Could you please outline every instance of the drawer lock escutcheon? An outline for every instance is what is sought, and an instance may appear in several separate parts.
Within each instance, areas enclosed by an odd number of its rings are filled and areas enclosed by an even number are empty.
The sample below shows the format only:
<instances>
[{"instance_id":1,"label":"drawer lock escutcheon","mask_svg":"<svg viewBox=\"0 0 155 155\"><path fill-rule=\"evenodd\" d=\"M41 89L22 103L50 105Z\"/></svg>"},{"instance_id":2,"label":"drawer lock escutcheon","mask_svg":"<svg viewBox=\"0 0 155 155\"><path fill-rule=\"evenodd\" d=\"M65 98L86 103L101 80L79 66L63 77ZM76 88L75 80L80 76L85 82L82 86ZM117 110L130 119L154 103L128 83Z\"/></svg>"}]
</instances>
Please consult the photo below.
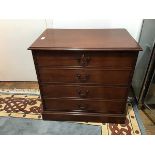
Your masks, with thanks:
<instances>
[{"instance_id":1,"label":"drawer lock escutcheon","mask_svg":"<svg viewBox=\"0 0 155 155\"><path fill-rule=\"evenodd\" d=\"M89 92L88 90L80 90L82 89L78 90L78 93L81 98L83 98L87 97L87 96Z\"/></svg>"},{"instance_id":2,"label":"drawer lock escutcheon","mask_svg":"<svg viewBox=\"0 0 155 155\"><path fill-rule=\"evenodd\" d=\"M87 108L87 105L84 105L80 104L78 105L79 109L84 110L88 109Z\"/></svg>"},{"instance_id":3,"label":"drawer lock escutcheon","mask_svg":"<svg viewBox=\"0 0 155 155\"><path fill-rule=\"evenodd\" d=\"M77 74L76 77L80 82L87 82L89 78L89 75L87 74L85 75Z\"/></svg>"},{"instance_id":4,"label":"drawer lock escutcheon","mask_svg":"<svg viewBox=\"0 0 155 155\"><path fill-rule=\"evenodd\" d=\"M78 60L80 65L84 67L87 66L90 61L90 57L86 56L85 55L84 53L79 60L78 58Z\"/></svg>"}]
</instances>

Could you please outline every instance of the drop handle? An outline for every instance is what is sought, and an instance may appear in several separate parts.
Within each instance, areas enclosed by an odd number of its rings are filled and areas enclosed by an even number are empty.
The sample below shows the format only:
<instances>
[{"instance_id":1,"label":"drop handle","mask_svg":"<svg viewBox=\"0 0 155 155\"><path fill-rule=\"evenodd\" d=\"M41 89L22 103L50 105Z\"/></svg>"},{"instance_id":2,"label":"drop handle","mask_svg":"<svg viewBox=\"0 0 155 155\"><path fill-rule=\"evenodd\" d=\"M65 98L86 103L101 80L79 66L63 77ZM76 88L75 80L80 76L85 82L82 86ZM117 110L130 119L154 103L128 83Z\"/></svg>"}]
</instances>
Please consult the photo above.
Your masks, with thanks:
<instances>
[{"instance_id":1,"label":"drop handle","mask_svg":"<svg viewBox=\"0 0 155 155\"><path fill-rule=\"evenodd\" d=\"M81 82L85 82L88 81L89 77L89 75L87 74L83 75L79 74L76 74L76 78Z\"/></svg>"},{"instance_id":2,"label":"drop handle","mask_svg":"<svg viewBox=\"0 0 155 155\"><path fill-rule=\"evenodd\" d=\"M80 90L82 89L78 90L78 93L81 98L83 98L87 97L87 96L89 92L88 90Z\"/></svg>"}]
</instances>

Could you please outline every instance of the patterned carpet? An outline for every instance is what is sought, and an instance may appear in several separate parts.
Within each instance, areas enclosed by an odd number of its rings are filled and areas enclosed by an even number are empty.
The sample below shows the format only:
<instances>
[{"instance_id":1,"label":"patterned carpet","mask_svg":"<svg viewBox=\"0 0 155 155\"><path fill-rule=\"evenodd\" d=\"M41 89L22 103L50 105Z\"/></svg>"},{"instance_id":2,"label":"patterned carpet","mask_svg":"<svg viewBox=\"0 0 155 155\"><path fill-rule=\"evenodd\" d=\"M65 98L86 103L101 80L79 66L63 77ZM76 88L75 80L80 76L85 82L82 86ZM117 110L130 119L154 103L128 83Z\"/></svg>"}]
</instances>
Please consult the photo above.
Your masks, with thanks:
<instances>
[{"instance_id":1,"label":"patterned carpet","mask_svg":"<svg viewBox=\"0 0 155 155\"><path fill-rule=\"evenodd\" d=\"M42 119L41 113L42 109L41 101L38 90L0 90L0 116L3 117L5 116L10 117L22 118L33 119ZM141 135L142 133L138 124L136 117L135 112L133 108L131 103L129 103L128 106L128 110L126 122L125 124L119 124L105 123L79 122L76 123L88 124L91 125L100 126L102 131L101 132L102 135Z\"/></svg>"}]
</instances>

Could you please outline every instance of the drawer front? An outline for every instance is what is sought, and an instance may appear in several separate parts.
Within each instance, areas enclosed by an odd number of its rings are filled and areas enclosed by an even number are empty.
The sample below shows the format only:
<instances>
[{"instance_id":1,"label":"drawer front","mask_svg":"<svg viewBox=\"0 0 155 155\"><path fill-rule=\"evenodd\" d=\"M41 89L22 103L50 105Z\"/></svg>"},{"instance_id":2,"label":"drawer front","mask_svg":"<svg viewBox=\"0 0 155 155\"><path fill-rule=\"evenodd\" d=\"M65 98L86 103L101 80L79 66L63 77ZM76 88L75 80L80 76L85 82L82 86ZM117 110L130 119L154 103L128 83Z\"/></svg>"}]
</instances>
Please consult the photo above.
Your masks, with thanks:
<instances>
[{"instance_id":1,"label":"drawer front","mask_svg":"<svg viewBox=\"0 0 155 155\"><path fill-rule=\"evenodd\" d=\"M92 86L68 85L57 85L48 84L44 85L41 85L42 93L43 97L48 98L95 98L112 99L124 99L126 96L128 88L126 87L108 87L96 86Z\"/></svg>"},{"instance_id":2,"label":"drawer front","mask_svg":"<svg viewBox=\"0 0 155 155\"><path fill-rule=\"evenodd\" d=\"M40 52L34 53L35 58L38 66L63 66L82 67L105 67L124 68L131 67L135 64L136 56L137 55L129 53L121 52L108 52L103 53L88 52L90 53L84 52L80 52L76 53L75 51L70 52L70 53L62 51L63 52L56 52L53 54L49 53L51 52L43 51L45 52Z\"/></svg>"},{"instance_id":3,"label":"drawer front","mask_svg":"<svg viewBox=\"0 0 155 155\"><path fill-rule=\"evenodd\" d=\"M130 78L130 74L131 70L107 70L93 69L95 70L87 69L68 69L50 68L39 68L40 81L46 83L46 82L63 83L97 83L101 84L120 85L128 85L129 80Z\"/></svg>"},{"instance_id":4,"label":"drawer front","mask_svg":"<svg viewBox=\"0 0 155 155\"><path fill-rule=\"evenodd\" d=\"M61 111L83 111L92 112L112 114L121 114L125 113L126 102L124 101L113 101L95 100L91 100L75 99L77 100L71 99L44 99L44 107L46 111L50 110Z\"/></svg>"}]
</instances>

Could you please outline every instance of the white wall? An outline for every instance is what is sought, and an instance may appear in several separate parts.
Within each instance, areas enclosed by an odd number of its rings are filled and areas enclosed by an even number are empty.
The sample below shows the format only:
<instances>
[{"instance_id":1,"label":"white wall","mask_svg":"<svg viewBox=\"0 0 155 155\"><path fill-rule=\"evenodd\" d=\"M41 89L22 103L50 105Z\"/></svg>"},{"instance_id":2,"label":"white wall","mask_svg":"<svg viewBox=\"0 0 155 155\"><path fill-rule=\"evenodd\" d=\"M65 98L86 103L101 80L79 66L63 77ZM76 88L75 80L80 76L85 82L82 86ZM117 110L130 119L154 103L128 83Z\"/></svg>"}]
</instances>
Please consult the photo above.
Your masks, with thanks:
<instances>
[{"instance_id":1,"label":"white wall","mask_svg":"<svg viewBox=\"0 0 155 155\"><path fill-rule=\"evenodd\" d=\"M72 20L65 19L63 20L57 19L53 19L53 23L52 24L54 28L126 28L135 39L138 40L141 26L142 24L142 19L110 19L92 19Z\"/></svg>"},{"instance_id":2,"label":"white wall","mask_svg":"<svg viewBox=\"0 0 155 155\"><path fill-rule=\"evenodd\" d=\"M0 20L0 81L33 81L37 79L35 71L32 57L31 52L26 49L30 46L30 45L46 27L45 26L45 20Z\"/></svg>"},{"instance_id":3,"label":"white wall","mask_svg":"<svg viewBox=\"0 0 155 155\"><path fill-rule=\"evenodd\" d=\"M126 28L135 39L138 40L140 30L142 22L142 20L140 19L128 20L130 19L108 19L110 20L102 19L104 20L95 19L77 20L65 19L62 20L54 18L52 19L44 20L46 19L38 20L0 20L0 81L35 81L37 80L35 71L32 57L31 52L27 50L27 49L35 39L39 36L42 31L48 27L57 28Z\"/></svg>"}]
</instances>

